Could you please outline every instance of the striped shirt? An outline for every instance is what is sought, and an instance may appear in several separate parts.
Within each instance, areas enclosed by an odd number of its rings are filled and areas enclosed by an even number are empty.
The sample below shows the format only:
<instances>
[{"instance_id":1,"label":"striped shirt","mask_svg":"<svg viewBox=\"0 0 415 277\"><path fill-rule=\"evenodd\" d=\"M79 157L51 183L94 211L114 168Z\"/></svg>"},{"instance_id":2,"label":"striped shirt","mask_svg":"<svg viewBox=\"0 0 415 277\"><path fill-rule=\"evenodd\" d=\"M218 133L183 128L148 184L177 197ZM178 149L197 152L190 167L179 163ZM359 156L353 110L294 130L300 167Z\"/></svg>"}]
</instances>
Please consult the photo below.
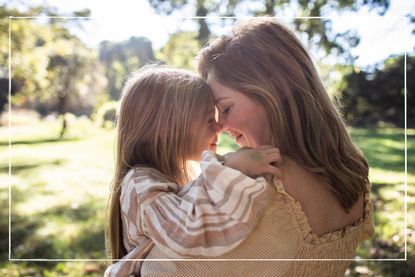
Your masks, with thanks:
<instances>
[{"instance_id":1,"label":"striped shirt","mask_svg":"<svg viewBox=\"0 0 415 277\"><path fill-rule=\"evenodd\" d=\"M199 177L183 187L168 181L166 177L155 169L138 167L129 171L123 181L120 199L121 215L123 226L123 243L128 253L123 259L107 268L104 276L120 276L139 275L142 261L126 261L126 259L144 259L155 245L168 256L175 258L182 258L188 256L218 256L230 251L238 245L249 235L256 225L259 216L270 200L270 187L263 177L252 179L238 171L222 165L217 159L214 153L205 151L200 162L202 172Z\"/></svg>"}]
</instances>

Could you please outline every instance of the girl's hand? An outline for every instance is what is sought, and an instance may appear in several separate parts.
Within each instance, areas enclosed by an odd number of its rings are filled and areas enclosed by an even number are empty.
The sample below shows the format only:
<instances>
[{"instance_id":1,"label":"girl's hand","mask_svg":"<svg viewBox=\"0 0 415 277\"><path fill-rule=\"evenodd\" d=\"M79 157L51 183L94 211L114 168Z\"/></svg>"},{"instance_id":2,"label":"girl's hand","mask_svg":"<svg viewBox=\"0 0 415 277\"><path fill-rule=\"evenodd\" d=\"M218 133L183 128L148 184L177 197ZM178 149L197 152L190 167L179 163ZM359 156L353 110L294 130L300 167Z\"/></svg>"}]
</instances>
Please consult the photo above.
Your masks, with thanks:
<instances>
[{"instance_id":1,"label":"girl's hand","mask_svg":"<svg viewBox=\"0 0 415 277\"><path fill-rule=\"evenodd\" d=\"M278 178L282 178L282 171L278 166L280 165L282 160L279 149L268 145L255 148L242 148L237 151L233 153L229 153L224 155L224 165L240 171L245 174L251 177L256 177L260 175L268 174L272 174Z\"/></svg>"}]
</instances>

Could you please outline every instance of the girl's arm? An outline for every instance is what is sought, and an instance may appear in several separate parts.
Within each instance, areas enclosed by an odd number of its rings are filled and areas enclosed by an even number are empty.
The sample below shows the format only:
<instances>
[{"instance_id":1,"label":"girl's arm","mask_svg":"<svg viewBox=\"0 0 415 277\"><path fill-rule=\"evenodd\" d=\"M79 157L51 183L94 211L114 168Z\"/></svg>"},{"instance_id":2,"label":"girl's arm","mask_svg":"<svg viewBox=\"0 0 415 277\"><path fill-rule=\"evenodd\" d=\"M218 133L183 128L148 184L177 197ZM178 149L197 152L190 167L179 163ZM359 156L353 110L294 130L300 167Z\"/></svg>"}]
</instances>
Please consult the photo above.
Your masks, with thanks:
<instances>
[{"instance_id":1,"label":"girl's arm","mask_svg":"<svg viewBox=\"0 0 415 277\"><path fill-rule=\"evenodd\" d=\"M160 178L146 178L139 174L139 169L132 177L128 183L133 182L133 191L121 194L122 209L130 220L135 220L134 224L141 233L152 239L159 248L171 257L192 256L217 256L225 253L236 247L255 227L260 214L267 204L271 193L268 183L261 177L253 179L234 169L224 166L212 152L204 152L201 163L202 174L195 180L178 193L179 189L178 185L172 183L160 181ZM130 210L123 202L132 202L131 193L135 191L138 204L138 210L133 211L134 216L128 216Z\"/></svg>"}]
</instances>

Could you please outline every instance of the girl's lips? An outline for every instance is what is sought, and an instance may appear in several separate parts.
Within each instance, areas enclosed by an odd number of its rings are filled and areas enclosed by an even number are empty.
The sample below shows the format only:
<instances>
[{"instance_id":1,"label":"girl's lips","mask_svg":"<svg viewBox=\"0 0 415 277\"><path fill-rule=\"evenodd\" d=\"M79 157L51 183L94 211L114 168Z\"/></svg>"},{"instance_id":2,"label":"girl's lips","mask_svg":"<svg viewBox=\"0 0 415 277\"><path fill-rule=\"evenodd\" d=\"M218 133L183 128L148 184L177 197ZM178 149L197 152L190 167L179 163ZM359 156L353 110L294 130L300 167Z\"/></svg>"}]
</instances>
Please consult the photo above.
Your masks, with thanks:
<instances>
[{"instance_id":1,"label":"girl's lips","mask_svg":"<svg viewBox=\"0 0 415 277\"><path fill-rule=\"evenodd\" d=\"M237 142L241 139L243 135L241 134L236 136L235 137L235 141Z\"/></svg>"},{"instance_id":2,"label":"girl's lips","mask_svg":"<svg viewBox=\"0 0 415 277\"><path fill-rule=\"evenodd\" d=\"M216 146L217 146L218 139L216 135L212 140L211 144L209 145Z\"/></svg>"},{"instance_id":3,"label":"girl's lips","mask_svg":"<svg viewBox=\"0 0 415 277\"><path fill-rule=\"evenodd\" d=\"M217 145L213 143L211 144L210 145L209 150L212 151L216 152L217 146Z\"/></svg>"}]
</instances>

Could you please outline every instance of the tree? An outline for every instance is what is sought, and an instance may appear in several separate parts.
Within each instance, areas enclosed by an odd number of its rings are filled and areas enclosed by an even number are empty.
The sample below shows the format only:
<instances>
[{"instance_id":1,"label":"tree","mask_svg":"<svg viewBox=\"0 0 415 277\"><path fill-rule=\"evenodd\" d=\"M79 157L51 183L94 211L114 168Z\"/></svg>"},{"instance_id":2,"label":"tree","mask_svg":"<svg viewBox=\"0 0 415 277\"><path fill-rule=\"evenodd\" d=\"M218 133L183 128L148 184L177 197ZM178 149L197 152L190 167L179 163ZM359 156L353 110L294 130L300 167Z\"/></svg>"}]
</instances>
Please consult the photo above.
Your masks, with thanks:
<instances>
[{"instance_id":1,"label":"tree","mask_svg":"<svg viewBox=\"0 0 415 277\"><path fill-rule=\"evenodd\" d=\"M192 70L194 67L193 62L196 55L200 48L199 43L197 39L197 32L178 32L170 36L168 42L162 47L157 55L158 59L161 60L167 64L186 69Z\"/></svg>"},{"instance_id":2,"label":"tree","mask_svg":"<svg viewBox=\"0 0 415 277\"><path fill-rule=\"evenodd\" d=\"M50 85L53 89L53 93L57 98L56 110L62 118L62 127L60 133L60 137L63 137L67 128L67 123L65 115L68 110L68 105L70 100L82 91L82 87L90 85L89 90L96 89L99 87L95 82L95 87L92 86L94 65L96 62L96 58L92 50L85 47L79 39L73 37L70 39L62 39L55 42L56 46L51 52L49 58L49 63L47 68Z\"/></svg>"},{"instance_id":3,"label":"tree","mask_svg":"<svg viewBox=\"0 0 415 277\"><path fill-rule=\"evenodd\" d=\"M104 81L97 65L97 58L94 51L88 48L70 31L74 28L80 28L83 23L82 19L68 19L50 18L46 20L20 18L11 20L11 60L12 70L11 74L14 81L20 85L20 90L12 98L12 103L16 106L36 109L44 115L51 112L56 111L62 115L68 110L69 101L84 103L103 91L101 88ZM0 15L4 17L10 14L16 16L58 15L53 7L45 6L29 6L25 12L21 12L13 7L5 5L0 8ZM9 21L1 20L0 29L0 39L8 41ZM2 43L0 50L0 59L7 61L9 52L8 45L4 47ZM82 10L72 14L78 16L84 16L89 15L89 10ZM63 115L61 137L66 129L66 121Z\"/></svg>"},{"instance_id":4,"label":"tree","mask_svg":"<svg viewBox=\"0 0 415 277\"><path fill-rule=\"evenodd\" d=\"M199 27L197 38L201 45L203 45L210 38L211 32L205 18L210 12L217 10L219 3L214 1L197 0L193 3L195 3L195 10L193 16L202 17L197 19ZM171 15L175 11L182 9L184 7L189 5L190 1L186 0L175 0L171 1L167 0L149 0L150 5L159 13L166 15Z\"/></svg>"},{"instance_id":5,"label":"tree","mask_svg":"<svg viewBox=\"0 0 415 277\"><path fill-rule=\"evenodd\" d=\"M388 10L390 4L390 0L367 0L363 1L351 0L341 0L337 1L323 0L300 0L295 2L295 8L290 0L267 0L263 1L233 0L229 0L225 2L217 0L198 0L194 1L182 0L175 0L171 1L163 0L149 0L150 5L154 8L157 13L168 15L172 14L176 11L186 8L193 7L192 13L186 16L209 16L213 15L218 16L255 16L270 15L287 16L291 15L309 17L319 17L327 15L327 11L355 11L364 7L375 10L382 15ZM348 32L341 34L332 34L331 25L331 20L327 19L295 19L293 23L296 29L302 33L306 34L309 41L317 44L328 53L333 51L340 55L344 55L346 60L350 60L349 52L345 50L358 44L359 40L354 32ZM198 39L202 46L207 40L211 33L205 18L198 18L199 28Z\"/></svg>"},{"instance_id":6,"label":"tree","mask_svg":"<svg viewBox=\"0 0 415 277\"><path fill-rule=\"evenodd\" d=\"M0 114L5 110L5 106L8 102L9 90L9 79L7 78L1 78L0 76ZM11 95L14 95L19 89L15 81L13 80L11 80L11 89L10 91Z\"/></svg>"},{"instance_id":7,"label":"tree","mask_svg":"<svg viewBox=\"0 0 415 277\"><path fill-rule=\"evenodd\" d=\"M344 77L344 86L340 95L340 99L343 104L343 112L346 119L355 125L360 126L369 126L377 123L381 121L387 122L403 128L404 118L404 56L399 56L390 58L384 62L384 69L377 69L373 72L368 72L356 70ZM408 127L415 127L415 90L415 84L410 81L407 84L407 99ZM415 80L415 56L410 56L407 60L407 80Z\"/></svg>"},{"instance_id":8,"label":"tree","mask_svg":"<svg viewBox=\"0 0 415 277\"><path fill-rule=\"evenodd\" d=\"M106 41L101 42L99 48L99 58L105 67L105 74L108 80L109 88L108 92L111 100L118 100L121 89L126 75L138 69L144 65L155 61L154 53L152 48L152 44L150 40L144 37L132 37L128 40L117 43Z\"/></svg>"}]
</instances>

